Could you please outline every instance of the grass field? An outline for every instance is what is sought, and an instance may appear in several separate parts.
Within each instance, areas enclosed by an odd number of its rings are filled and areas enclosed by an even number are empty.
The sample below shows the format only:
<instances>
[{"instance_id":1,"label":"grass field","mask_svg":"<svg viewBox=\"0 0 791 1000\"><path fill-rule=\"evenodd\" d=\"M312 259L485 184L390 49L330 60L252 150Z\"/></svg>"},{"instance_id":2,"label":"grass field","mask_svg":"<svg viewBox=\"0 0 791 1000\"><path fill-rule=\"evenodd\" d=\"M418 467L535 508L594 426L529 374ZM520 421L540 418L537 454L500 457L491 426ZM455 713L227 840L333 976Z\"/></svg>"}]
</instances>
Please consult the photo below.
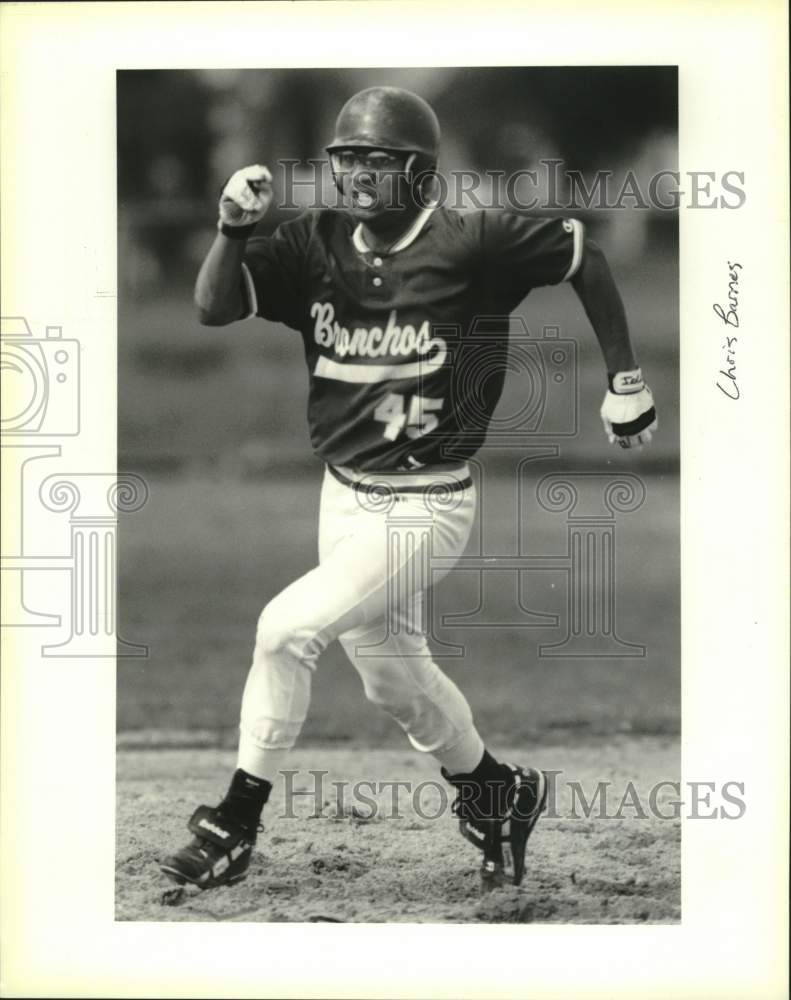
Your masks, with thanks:
<instances>
[{"instance_id":1,"label":"grass field","mask_svg":"<svg viewBox=\"0 0 791 1000\"><path fill-rule=\"evenodd\" d=\"M120 530L121 636L150 646L149 658L118 661L118 730L208 731L217 745L235 738L240 692L250 662L256 621L263 606L289 582L315 565L318 478L301 481L150 480L151 498L142 511L123 519ZM468 694L483 732L504 740L526 740L561 731L582 735L678 733L679 718L679 621L677 479L646 478L646 502L637 513L620 515L617 527L618 629L623 639L645 645L646 657L634 659L541 659L537 645L561 638L555 628L457 627L440 629L439 638L465 646L465 656L439 659L445 669ZM303 738L377 746L402 746L403 733L384 713L366 703L358 677L335 643L322 659L315 676L313 702ZM503 481L492 481L485 495L484 535L487 554L514 551L513 487ZM475 608L480 593L474 573L451 573L437 590L435 616ZM536 509L525 514L530 552L563 551L566 530L564 517ZM565 589L560 572L535 572L522 581L531 609L564 614ZM486 591L494 611L515 613L517 577L506 572L486 574Z\"/></svg>"}]
</instances>

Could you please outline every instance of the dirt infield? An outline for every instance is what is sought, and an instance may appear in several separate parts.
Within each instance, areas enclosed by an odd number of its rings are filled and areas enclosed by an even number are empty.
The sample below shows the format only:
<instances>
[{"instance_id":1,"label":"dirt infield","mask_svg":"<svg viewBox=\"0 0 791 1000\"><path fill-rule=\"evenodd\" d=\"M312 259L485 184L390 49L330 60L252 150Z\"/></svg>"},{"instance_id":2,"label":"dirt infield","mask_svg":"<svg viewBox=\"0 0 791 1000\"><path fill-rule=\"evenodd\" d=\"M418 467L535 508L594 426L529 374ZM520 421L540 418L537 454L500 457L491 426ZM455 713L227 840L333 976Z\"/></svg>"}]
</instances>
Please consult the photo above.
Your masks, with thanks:
<instances>
[{"instance_id":1,"label":"dirt infield","mask_svg":"<svg viewBox=\"0 0 791 1000\"><path fill-rule=\"evenodd\" d=\"M234 754L221 749L121 749L118 754L116 916L118 920L173 921L369 922L672 923L680 920L680 822L656 814L672 815L673 789L662 789L650 807L652 787L679 779L679 747L676 739L616 737L613 741L571 746L548 745L531 748L531 762L558 773L553 780L554 798L531 839L527 874L520 888L509 886L481 896L477 872L478 853L459 836L433 762L408 751L304 747L293 753L291 788L278 787L265 815L267 830L260 838L248 879L237 886L204 892L178 892L157 870L157 860L188 837L184 825L194 806L218 801L234 765ZM606 799L591 803L599 782L607 782ZM502 756L524 762L525 753L512 750ZM588 811L574 788L575 781L587 801ZM394 781L411 782L395 792Z\"/></svg>"}]
</instances>

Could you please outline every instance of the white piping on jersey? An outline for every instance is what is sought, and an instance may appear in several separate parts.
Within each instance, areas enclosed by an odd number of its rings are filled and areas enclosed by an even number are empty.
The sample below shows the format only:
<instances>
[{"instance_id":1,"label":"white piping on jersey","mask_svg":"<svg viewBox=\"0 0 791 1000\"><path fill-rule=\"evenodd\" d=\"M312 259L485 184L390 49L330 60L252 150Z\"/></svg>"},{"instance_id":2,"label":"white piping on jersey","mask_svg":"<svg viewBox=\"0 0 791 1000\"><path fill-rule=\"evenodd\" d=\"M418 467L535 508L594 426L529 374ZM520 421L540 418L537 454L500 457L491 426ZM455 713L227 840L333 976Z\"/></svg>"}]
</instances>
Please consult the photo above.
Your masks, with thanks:
<instances>
[{"instance_id":1,"label":"white piping on jersey","mask_svg":"<svg viewBox=\"0 0 791 1000\"><path fill-rule=\"evenodd\" d=\"M584 227L582 223L575 219L564 220L563 226L570 225L573 236L573 245L572 260L569 268L562 280L565 281L569 280L575 275L579 268L582 259L584 239Z\"/></svg>"},{"instance_id":2,"label":"white piping on jersey","mask_svg":"<svg viewBox=\"0 0 791 1000\"><path fill-rule=\"evenodd\" d=\"M404 364L382 365L366 365L337 362L323 355L319 357L314 370L314 376L355 384L370 384L399 379L426 377L443 366L446 352L441 350L437 355L420 361Z\"/></svg>"},{"instance_id":3,"label":"white piping on jersey","mask_svg":"<svg viewBox=\"0 0 791 1000\"><path fill-rule=\"evenodd\" d=\"M247 303L250 310L244 318L249 319L255 317L258 311L258 305L256 292L252 276L246 264L242 262L241 267L242 275L247 296Z\"/></svg>"},{"instance_id":4,"label":"white piping on jersey","mask_svg":"<svg viewBox=\"0 0 791 1000\"><path fill-rule=\"evenodd\" d=\"M420 233L438 204L436 201L423 209L407 232L387 251L390 255L406 248L411 245ZM355 248L362 254L375 252L365 243L362 233L362 222L355 229L352 237Z\"/></svg>"}]
</instances>

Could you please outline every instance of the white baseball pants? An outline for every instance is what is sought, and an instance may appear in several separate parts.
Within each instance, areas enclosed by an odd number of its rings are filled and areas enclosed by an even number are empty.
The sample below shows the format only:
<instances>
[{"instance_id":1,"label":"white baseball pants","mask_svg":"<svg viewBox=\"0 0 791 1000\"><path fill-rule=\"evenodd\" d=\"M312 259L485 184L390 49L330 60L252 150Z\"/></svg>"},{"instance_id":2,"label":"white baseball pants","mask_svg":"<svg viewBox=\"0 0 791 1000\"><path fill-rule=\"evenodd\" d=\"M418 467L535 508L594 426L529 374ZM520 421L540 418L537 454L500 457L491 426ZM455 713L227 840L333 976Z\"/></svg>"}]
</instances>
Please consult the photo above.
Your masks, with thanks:
<instances>
[{"instance_id":1,"label":"white baseball pants","mask_svg":"<svg viewBox=\"0 0 791 1000\"><path fill-rule=\"evenodd\" d=\"M474 486L453 490L446 488L469 477L465 467L448 472L391 477L380 475L363 477L345 469L338 471L364 485L384 483L382 491L370 493L338 481L327 469L322 486L319 531L319 565L286 588L267 605L259 618L253 659L242 701L238 766L252 774L274 782L286 754L296 742L308 710L312 675L320 653L337 637L361 677L367 697L393 715L417 750L431 753L451 773L469 772L480 762L484 746L474 726L470 706L455 684L433 662L422 625L423 599L427 589L448 573L431 569L431 556L456 561L464 551L472 526L476 502ZM397 484L421 491L394 493L389 487Z\"/></svg>"}]
</instances>

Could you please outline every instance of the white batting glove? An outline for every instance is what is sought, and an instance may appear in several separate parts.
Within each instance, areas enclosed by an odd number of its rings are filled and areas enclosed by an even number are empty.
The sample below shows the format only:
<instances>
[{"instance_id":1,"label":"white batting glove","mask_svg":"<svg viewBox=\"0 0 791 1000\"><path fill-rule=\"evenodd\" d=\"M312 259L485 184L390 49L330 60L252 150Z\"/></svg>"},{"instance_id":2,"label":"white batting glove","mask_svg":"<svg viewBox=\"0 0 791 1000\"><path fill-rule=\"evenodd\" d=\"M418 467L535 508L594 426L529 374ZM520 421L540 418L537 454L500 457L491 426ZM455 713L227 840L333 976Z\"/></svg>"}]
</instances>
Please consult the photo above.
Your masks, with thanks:
<instances>
[{"instance_id":1,"label":"white batting glove","mask_svg":"<svg viewBox=\"0 0 791 1000\"><path fill-rule=\"evenodd\" d=\"M248 227L254 225L263 218L271 203L273 195L271 183L272 175L266 167L261 165L252 165L236 171L225 184L219 202L219 217L218 228L227 227Z\"/></svg>"},{"instance_id":2,"label":"white batting glove","mask_svg":"<svg viewBox=\"0 0 791 1000\"><path fill-rule=\"evenodd\" d=\"M609 389L605 396L600 413L608 439L611 444L617 442L621 448L641 447L651 442L653 432L658 426L652 392L644 383L641 370L637 369L629 372L619 372L608 376Z\"/></svg>"}]
</instances>

